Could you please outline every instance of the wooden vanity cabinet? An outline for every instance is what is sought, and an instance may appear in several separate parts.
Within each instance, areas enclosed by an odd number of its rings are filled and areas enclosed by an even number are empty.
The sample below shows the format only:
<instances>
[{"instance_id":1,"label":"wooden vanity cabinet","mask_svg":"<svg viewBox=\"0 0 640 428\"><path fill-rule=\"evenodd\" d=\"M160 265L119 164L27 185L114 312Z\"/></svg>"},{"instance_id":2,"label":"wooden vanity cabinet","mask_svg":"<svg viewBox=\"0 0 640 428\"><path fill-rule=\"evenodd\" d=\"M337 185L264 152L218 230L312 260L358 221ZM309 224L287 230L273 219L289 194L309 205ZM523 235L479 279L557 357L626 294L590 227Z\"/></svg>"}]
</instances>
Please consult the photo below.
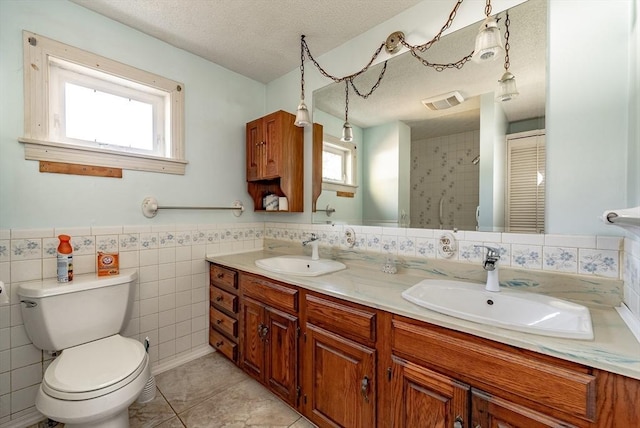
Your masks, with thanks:
<instances>
[{"instance_id":1,"label":"wooden vanity cabinet","mask_svg":"<svg viewBox=\"0 0 640 428\"><path fill-rule=\"evenodd\" d=\"M385 427L526 428L561 427L604 428L637 426L640 419L640 381L627 377L455 331L424 322L378 310L255 275L211 264L210 271L211 310L210 343L319 427Z\"/></svg>"},{"instance_id":2,"label":"wooden vanity cabinet","mask_svg":"<svg viewBox=\"0 0 640 428\"><path fill-rule=\"evenodd\" d=\"M240 366L246 372L294 407L298 407L298 339L299 335L298 320L298 291L294 288L250 274L240 273L240 286L242 298L242 325Z\"/></svg>"},{"instance_id":3,"label":"wooden vanity cabinet","mask_svg":"<svg viewBox=\"0 0 640 428\"><path fill-rule=\"evenodd\" d=\"M393 356L391 385L392 407L390 426L401 428L426 427L456 427L456 421L460 428L467 426L469 403L469 396L470 386L422 366L407 361ZM489 427L491 425L480 425Z\"/></svg>"},{"instance_id":4,"label":"wooden vanity cabinet","mask_svg":"<svg viewBox=\"0 0 640 428\"><path fill-rule=\"evenodd\" d=\"M592 368L549 357L413 320L394 316L391 341L392 355L393 427L403 427L406 420L413 420L414 415L425 412L435 414L450 427L451 418L462 420L462 427L580 427L609 426L598 419L597 399L605 399L597 396L598 380ZM455 395L450 391L458 391L457 400ZM447 399L452 403L446 406ZM457 409L447 414L453 408Z\"/></svg>"},{"instance_id":5,"label":"wooden vanity cabinet","mask_svg":"<svg viewBox=\"0 0 640 428\"><path fill-rule=\"evenodd\" d=\"M246 178L248 185L248 191L254 202L254 210L259 211L264 210L263 197L271 193L288 198L288 212L303 212L303 171L304 165L303 144L303 129L294 125L295 116L285 111L278 111L252 121L246 124Z\"/></svg>"},{"instance_id":6,"label":"wooden vanity cabinet","mask_svg":"<svg viewBox=\"0 0 640 428\"><path fill-rule=\"evenodd\" d=\"M238 272L215 264L210 264L210 284L209 288L210 296L209 323L209 344L235 363L238 361L239 322L238 317L239 307L238 284Z\"/></svg>"},{"instance_id":7,"label":"wooden vanity cabinet","mask_svg":"<svg viewBox=\"0 0 640 428\"><path fill-rule=\"evenodd\" d=\"M367 428L376 426L377 387L376 376L376 312L371 309L310 293L305 293L303 312L304 319L303 382L303 414L320 427L358 427Z\"/></svg>"}]
</instances>

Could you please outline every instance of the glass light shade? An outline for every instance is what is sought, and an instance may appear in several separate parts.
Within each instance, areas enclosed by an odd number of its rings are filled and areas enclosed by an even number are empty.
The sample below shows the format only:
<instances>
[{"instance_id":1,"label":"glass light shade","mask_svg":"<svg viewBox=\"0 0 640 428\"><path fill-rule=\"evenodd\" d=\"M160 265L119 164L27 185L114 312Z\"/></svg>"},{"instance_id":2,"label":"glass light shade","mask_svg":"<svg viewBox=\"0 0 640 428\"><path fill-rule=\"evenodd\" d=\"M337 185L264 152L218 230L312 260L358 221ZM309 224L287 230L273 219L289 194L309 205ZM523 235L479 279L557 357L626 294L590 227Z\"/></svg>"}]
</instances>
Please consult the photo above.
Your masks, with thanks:
<instances>
[{"instance_id":1,"label":"glass light shade","mask_svg":"<svg viewBox=\"0 0 640 428\"><path fill-rule=\"evenodd\" d=\"M498 101L508 101L518 96L519 94L517 90L515 76L507 70L499 81L498 92L496 99Z\"/></svg>"},{"instance_id":2,"label":"glass light shade","mask_svg":"<svg viewBox=\"0 0 640 428\"><path fill-rule=\"evenodd\" d=\"M345 122L343 126L342 136L341 141L344 142L352 142L353 138L353 130L349 122Z\"/></svg>"},{"instance_id":3,"label":"glass light shade","mask_svg":"<svg viewBox=\"0 0 640 428\"><path fill-rule=\"evenodd\" d=\"M491 17L487 17L480 26L478 34L476 37L474 53L472 59L476 63L495 60L503 50L503 45L500 32L495 19Z\"/></svg>"},{"instance_id":4,"label":"glass light shade","mask_svg":"<svg viewBox=\"0 0 640 428\"><path fill-rule=\"evenodd\" d=\"M294 121L295 126L304 127L308 126L311 122L309 112L306 105L302 99L298 105L295 122Z\"/></svg>"}]
</instances>

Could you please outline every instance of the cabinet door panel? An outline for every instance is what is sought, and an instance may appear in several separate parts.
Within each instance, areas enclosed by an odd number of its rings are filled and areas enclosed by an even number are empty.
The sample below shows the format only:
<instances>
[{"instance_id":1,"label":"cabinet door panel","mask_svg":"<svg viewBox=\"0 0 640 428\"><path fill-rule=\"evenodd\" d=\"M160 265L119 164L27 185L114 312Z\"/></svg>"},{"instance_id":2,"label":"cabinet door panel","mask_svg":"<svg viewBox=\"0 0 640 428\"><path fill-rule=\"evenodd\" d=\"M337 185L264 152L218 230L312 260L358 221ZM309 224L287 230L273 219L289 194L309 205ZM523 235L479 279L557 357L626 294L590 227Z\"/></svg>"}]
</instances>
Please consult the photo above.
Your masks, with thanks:
<instances>
[{"instance_id":1,"label":"cabinet door panel","mask_svg":"<svg viewBox=\"0 0 640 428\"><path fill-rule=\"evenodd\" d=\"M266 381L271 389L292 405L297 407L297 371L298 373L297 362L298 349L297 342L297 333L298 321L296 317L290 315L272 308L266 308L267 324L269 329L266 339L268 341L267 348L268 355L266 357Z\"/></svg>"},{"instance_id":2,"label":"cabinet door panel","mask_svg":"<svg viewBox=\"0 0 640 428\"><path fill-rule=\"evenodd\" d=\"M307 323L307 341L305 362L311 366L305 369L306 377L307 406L305 414L315 423L321 426L353 428L357 427L370 428L375 426L375 410L376 398L375 367L376 351L314 326Z\"/></svg>"},{"instance_id":3,"label":"cabinet door panel","mask_svg":"<svg viewBox=\"0 0 640 428\"><path fill-rule=\"evenodd\" d=\"M275 113L265 117L263 124L264 128L264 139L265 143L263 146L264 173L262 178L273 178L280 175L280 166L282 162L280 158L283 143L282 138L282 134L280 115Z\"/></svg>"},{"instance_id":4,"label":"cabinet door panel","mask_svg":"<svg viewBox=\"0 0 640 428\"><path fill-rule=\"evenodd\" d=\"M246 124L246 177L247 181L253 181L261 178L260 157L260 153L261 143L263 142L261 120L259 119Z\"/></svg>"},{"instance_id":5,"label":"cabinet door panel","mask_svg":"<svg viewBox=\"0 0 640 428\"><path fill-rule=\"evenodd\" d=\"M241 356L243 369L249 374L259 380L262 379L264 368L264 342L260 334L262 330L263 308L259 303L249 298L245 298L242 307L243 332Z\"/></svg>"},{"instance_id":6,"label":"cabinet door panel","mask_svg":"<svg viewBox=\"0 0 640 428\"><path fill-rule=\"evenodd\" d=\"M573 427L575 426L508 401L474 389L472 391L472 412L473 426L480 426L484 428L528 428ZM584 427L589 424L585 421Z\"/></svg>"},{"instance_id":7,"label":"cabinet door panel","mask_svg":"<svg viewBox=\"0 0 640 428\"><path fill-rule=\"evenodd\" d=\"M394 357L393 362L392 392L393 400L393 417L392 426L396 428L431 427L446 428L453 427L455 422L459 421L462 426L468 426L466 421L468 412L469 394L469 386L425 368Z\"/></svg>"}]
</instances>

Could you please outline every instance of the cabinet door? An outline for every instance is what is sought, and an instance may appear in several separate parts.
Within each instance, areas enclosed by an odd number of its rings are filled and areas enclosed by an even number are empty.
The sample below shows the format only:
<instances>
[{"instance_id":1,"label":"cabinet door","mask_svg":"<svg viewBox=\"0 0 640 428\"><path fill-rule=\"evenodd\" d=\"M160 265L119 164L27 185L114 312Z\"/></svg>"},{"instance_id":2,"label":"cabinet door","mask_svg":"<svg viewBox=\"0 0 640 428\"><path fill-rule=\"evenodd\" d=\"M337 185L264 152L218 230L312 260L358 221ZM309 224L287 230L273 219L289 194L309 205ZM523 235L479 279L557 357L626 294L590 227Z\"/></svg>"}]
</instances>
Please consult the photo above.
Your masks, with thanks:
<instances>
[{"instance_id":1,"label":"cabinet door","mask_svg":"<svg viewBox=\"0 0 640 428\"><path fill-rule=\"evenodd\" d=\"M281 123L282 123L280 112L276 112L264 117L263 122L263 131L264 145L262 146L264 167L263 173L261 178L274 178L281 175L280 168L282 164L281 155L282 151L282 147L284 143Z\"/></svg>"},{"instance_id":2,"label":"cabinet door","mask_svg":"<svg viewBox=\"0 0 640 428\"><path fill-rule=\"evenodd\" d=\"M374 350L307 323L307 337L305 349L305 390L306 394L305 415L321 427L370 428L376 425L375 415L376 395L375 368L376 354Z\"/></svg>"},{"instance_id":3,"label":"cabinet door","mask_svg":"<svg viewBox=\"0 0 640 428\"><path fill-rule=\"evenodd\" d=\"M472 389L472 411L473 427L479 426L483 428L538 428L561 427L574 427L574 425L569 424L549 416L545 415L522 406L475 389Z\"/></svg>"},{"instance_id":4,"label":"cabinet door","mask_svg":"<svg viewBox=\"0 0 640 428\"><path fill-rule=\"evenodd\" d=\"M258 380L262 381L265 366L264 359L264 344L263 332L266 327L263 322L263 305L249 298L245 298L242 307L243 333L242 337L241 362L243 369L249 374Z\"/></svg>"},{"instance_id":5,"label":"cabinet door","mask_svg":"<svg viewBox=\"0 0 640 428\"><path fill-rule=\"evenodd\" d=\"M262 168L261 155L264 143L262 123L262 119L258 119L246 124L246 181L252 181L260 179L262 174Z\"/></svg>"},{"instance_id":6,"label":"cabinet door","mask_svg":"<svg viewBox=\"0 0 640 428\"><path fill-rule=\"evenodd\" d=\"M393 357L392 372L392 395L393 399L392 426L396 428L432 427L444 428L457 427L463 428L469 426L467 418L469 407L469 386L418 365Z\"/></svg>"},{"instance_id":7,"label":"cabinet door","mask_svg":"<svg viewBox=\"0 0 640 428\"><path fill-rule=\"evenodd\" d=\"M298 318L272 308L268 307L265 310L268 332L265 338L266 353L265 360L265 381L271 390L295 407L297 406L297 388L298 384L297 377L298 369L297 365L298 355L297 335L298 323Z\"/></svg>"}]
</instances>

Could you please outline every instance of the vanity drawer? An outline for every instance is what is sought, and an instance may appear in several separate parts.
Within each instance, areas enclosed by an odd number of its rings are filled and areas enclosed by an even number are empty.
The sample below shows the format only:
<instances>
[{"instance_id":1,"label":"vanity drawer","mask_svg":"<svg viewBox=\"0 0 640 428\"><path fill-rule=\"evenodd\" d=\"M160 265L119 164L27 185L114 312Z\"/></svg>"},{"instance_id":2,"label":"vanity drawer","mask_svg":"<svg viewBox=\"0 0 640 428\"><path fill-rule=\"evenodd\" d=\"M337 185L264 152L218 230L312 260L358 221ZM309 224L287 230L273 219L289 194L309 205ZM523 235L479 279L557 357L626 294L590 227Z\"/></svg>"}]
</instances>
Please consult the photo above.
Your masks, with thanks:
<instances>
[{"instance_id":1,"label":"vanity drawer","mask_svg":"<svg viewBox=\"0 0 640 428\"><path fill-rule=\"evenodd\" d=\"M211 326L233 338L237 338L238 334L238 329L237 320L214 308L210 308L210 322Z\"/></svg>"},{"instance_id":2,"label":"vanity drawer","mask_svg":"<svg viewBox=\"0 0 640 428\"><path fill-rule=\"evenodd\" d=\"M210 270L210 283L217 286L233 292L238 289L237 277L237 273L234 271L211 263Z\"/></svg>"},{"instance_id":3,"label":"vanity drawer","mask_svg":"<svg viewBox=\"0 0 640 428\"><path fill-rule=\"evenodd\" d=\"M320 297L314 295L306 294L305 300L307 321L315 325L325 329L360 342L372 343L376 341L376 313L365 308L350 306Z\"/></svg>"},{"instance_id":4,"label":"vanity drawer","mask_svg":"<svg viewBox=\"0 0 640 428\"><path fill-rule=\"evenodd\" d=\"M220 352L232 361L237 362L237 344L223 335L221 333L210 327L209 332L209 341L210 345L217 349L218 352Z\"/></svg>"},{"instance_id":5,"label":"vanity drawer","mask_svg":"<svg viewBox=\"0 0 640 428\"><path fill-rule=\"evenodd\" d=\"M225 310L231 313L238 314L238 296L237 296L210 284L210 300L211 304L219 309Z\"/></svg>"},{"instance_id":6,"label":"vanity drawer","mask_svg":"<svg viewBox=\"0 0 640 428\"><path fill-rule=\"evenodd\" d=\"M493 343L461 333L430 325L394 317L392 324L392 349L394 354L410 360L417 360L438 368L458 379L497 395L511 394L541 405L549 407L592 421L596 418L595 400L596 388L596 380L586 367L549 357L538 358L528 352Z\"/></svg>"},{"instance_id":7,"label":"vanity drawer","mask_svg":"<svg viewBox=\"0 0 640 428\"><path fill-rule=\"evenodd\" d=\"M291 313L297 313L298 309L298 297L299 293L297 289L289 287L279 283L249 274L240 273L240 281L241 289L244 296L251 297L269 306Z\"/></svg>"}]
</instances>

